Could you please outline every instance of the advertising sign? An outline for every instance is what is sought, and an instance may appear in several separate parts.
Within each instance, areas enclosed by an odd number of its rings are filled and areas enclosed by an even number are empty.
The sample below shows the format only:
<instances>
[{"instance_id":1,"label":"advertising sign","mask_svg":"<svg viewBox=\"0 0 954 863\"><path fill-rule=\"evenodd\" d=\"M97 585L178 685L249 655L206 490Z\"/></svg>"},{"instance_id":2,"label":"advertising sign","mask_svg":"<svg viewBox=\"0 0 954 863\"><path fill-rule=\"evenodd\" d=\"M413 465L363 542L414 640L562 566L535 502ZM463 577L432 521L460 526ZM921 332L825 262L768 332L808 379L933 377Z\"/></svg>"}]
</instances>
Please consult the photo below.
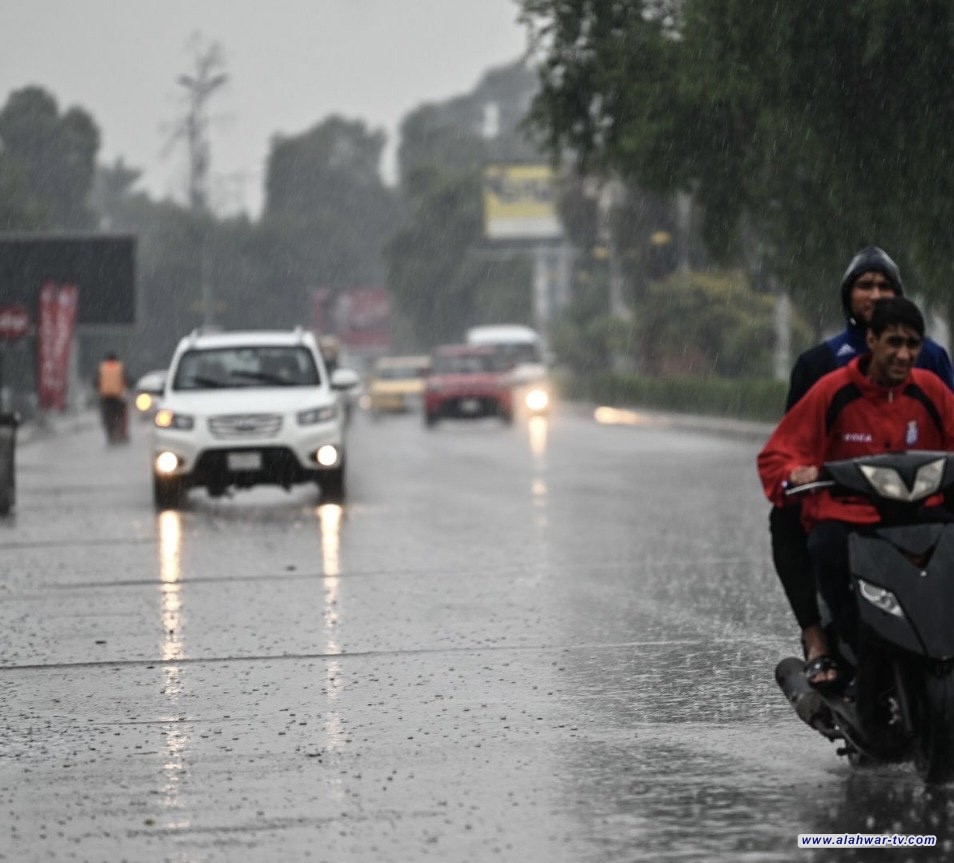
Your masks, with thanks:
<instances>
[{"instance_id":1,"label":"advertising sign","mask_svg":"<svg viewBox=\"0 0 954 863\"><path fill-rule=\"evenodd\" d=\"M497 164L487 166L484 171L483 180L484 226L486 237L491 240L559 240L563 235L557 212L554 176L551 168L542 164Z\"/></svg>"},{"instance_id":2,"label":"advertising sign","mask_svg":"<svg viewBox=\"0 0 954 863\"><path fill-rule=\"evenodd\" d=\"M47 281L40 288L37 340L38 357L37 392L41 410L65 409L70 352L75 325L78 296L77 285L63 284Z\"/></svg>"},{"instance_id":3,"label":"advertising sign","mask_svg":"<svg viewBox=\"0 0 954 863\"><path fill-rule=\"evenodd\" d=\"M6 234L0 231L0 297L4 303L23 304L32 310L37 304L41 287L46 283L77 285L81 289L76 310L76 323L81 332L96 327L128 327L136 323L136 241L134 237L122 235L93 235L59 236L40 234Z\"/></svg>"},{"instance_id":4,"label":"advertising sign","mask_svg":"<svg viewBox=\"0 0 954 863\"><path fill-rule=\"evenodd\" d=\"M25 305L18 303L17 304L0 306L0 339L10 340L22 337L29 331L30 321L29 311Z\"/></svg>"}]
</instances>

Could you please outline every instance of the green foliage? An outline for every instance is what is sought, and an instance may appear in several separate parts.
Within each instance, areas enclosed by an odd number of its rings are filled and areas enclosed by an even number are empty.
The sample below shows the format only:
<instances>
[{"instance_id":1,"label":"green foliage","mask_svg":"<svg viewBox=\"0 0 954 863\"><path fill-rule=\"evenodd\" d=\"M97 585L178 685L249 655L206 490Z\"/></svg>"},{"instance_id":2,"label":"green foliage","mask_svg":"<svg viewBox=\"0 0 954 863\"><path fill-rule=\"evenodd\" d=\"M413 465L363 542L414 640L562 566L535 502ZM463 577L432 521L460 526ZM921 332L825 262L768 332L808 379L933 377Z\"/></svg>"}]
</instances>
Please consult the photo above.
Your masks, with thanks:
<instances>
[{"instance_id":1,"label":"green foliage","mask_svg":"<svg viewBox=\"0 0 954 863\"><path fill-rule=\"evenodd\" d=\"M614 348L619 342L619 322L608 314L609 296L605 266L594 266L595 262L589 259L584 266L578 266L576 271L574 293L568 306L562 311L552 329L551 338L551 348L559 358L562 365L576 374L590 375L605 371L611 367Z\"/></svg>"},{"instance_id":2,"label":"green foliage","mask_svg":"<svg viewBox=\"0 0 954 863\"><path fill-rule=\"evenodd\" d=\"M730 261L745 250L744 223L756 226L758 255L802 307L831 322L841 317L834 287L849 258L862 245L873 241L889 250L920 295L946 304L954 250L954 163L949 131L954 125L954 5L946 3L911 4L902 0L820 0L810 3L764 3L759 0L687 0L669 3L594 3L589 0L521 0L525 15L542 41L541 89L531 115L556 156L568 154L581 166L616 173L652 190L690 190L704 209L703 229L711 255Z\"/></svg>"},{"instance_id":3,"label":"green foliage","mask_svg":"<svg viewBox=\"0 0 954 863\"><path fill-rule=\"evenodd\" d=\"M96 155L100 144L98 129L89 114L78 108L71 108L61 114L55 99L41 87L28 87L12 92L0 113L0 230L46 229L83 230L93 227L93 217L87 203L94 176Z\"/></svg>"},{"instance_id":4,"label":"green foliage","mask_svg":"<svg viewBox=\"0 0 954 863\"><path fill-rule=\"evenodd\" d=\"M425 347L442 342L459 341L463 331L474 318L475 308L472 278L467 278L466 260L469 251L479 243L482 230L482 217L480 209L480 175L475 173L468 175L445 175L436 170L415 172L412 181L414 192L411 219L396 233L385 251L389 264L389 283L394 300L408 320L418 342Z\"/></svg>"},{"instance_id":5,"label":"green foliage","mask_svg":"<svg viewBox=\"0 0 954 863\"><path fill-rule=\"evenodd\" d=\"M397 206L393 193L383 185L378 170L384 142L383 132L369 132L363 123L331 117L299 136L275 139L268 162L263 228L270 238L274 258L282 261L281 278L287 285L338 287L381 284L384 275L381 251L396 224Z\"/></svg>"},{"instance_id":6,"label":"green foliage","mask_svg":"<svg viewBox=\"0 0 954 863\"><path fill-rule=\"evenodd\" d=\"M645 299L638 309L636 328L645 366L656 373L707 376L771 375L771 364L774 341L774 298L753 292L743 277L737 274L683 273L679 272L662 282L650 285Z\"/></svg>"}]
</instances>

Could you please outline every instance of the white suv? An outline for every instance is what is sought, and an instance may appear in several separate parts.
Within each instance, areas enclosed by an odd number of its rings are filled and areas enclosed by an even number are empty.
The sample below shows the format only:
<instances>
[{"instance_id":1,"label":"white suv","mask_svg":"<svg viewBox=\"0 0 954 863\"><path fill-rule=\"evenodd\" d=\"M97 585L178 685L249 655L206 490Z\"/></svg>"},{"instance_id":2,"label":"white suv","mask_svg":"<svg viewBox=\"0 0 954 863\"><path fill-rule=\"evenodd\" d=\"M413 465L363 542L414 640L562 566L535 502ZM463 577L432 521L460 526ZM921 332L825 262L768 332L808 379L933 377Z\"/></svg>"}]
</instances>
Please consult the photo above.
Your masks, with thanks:
<instances>
[{"instance_id":1,"label":"white suv","mask_svg":"<svg viewBox=\"0 0 954 863\"><path fill-rule=\"evenodd\" d=\"M323 499L342 500L345 492L345 420L338 392L354 385L357 375L351 370L339 369L330 380L316 342L311 334L299 328L293 331L195 332L181 340L173 356L154 421L152 459L155 504L160 508L177 508L187 488L205 486L212 497L222 495L229 486L245 488L264 483L289 488L292 484L313 481L320 485Z\"/></svg>"}]
</instances>

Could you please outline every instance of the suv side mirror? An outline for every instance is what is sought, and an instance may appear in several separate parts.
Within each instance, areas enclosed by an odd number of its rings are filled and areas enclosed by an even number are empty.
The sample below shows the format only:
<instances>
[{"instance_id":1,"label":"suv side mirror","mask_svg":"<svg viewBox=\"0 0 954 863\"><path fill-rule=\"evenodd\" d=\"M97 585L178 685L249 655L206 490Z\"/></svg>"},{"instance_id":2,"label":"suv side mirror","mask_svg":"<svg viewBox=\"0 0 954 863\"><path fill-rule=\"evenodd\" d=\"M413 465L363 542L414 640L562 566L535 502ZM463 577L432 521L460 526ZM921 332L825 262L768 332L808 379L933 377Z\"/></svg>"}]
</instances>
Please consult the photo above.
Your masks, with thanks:
<instances>
[{"instance_id":1,"label":"suv side mirror","mask_svg":"<svg viewBox=\"0 0 954 863\"><path fill-rule=\"evenodd\" d=\"M357 387L360 382L360 378L356 371L348 368L340 368L331 373L331 387L335 390L348 390Z\"/></svg>"}]
</instances>

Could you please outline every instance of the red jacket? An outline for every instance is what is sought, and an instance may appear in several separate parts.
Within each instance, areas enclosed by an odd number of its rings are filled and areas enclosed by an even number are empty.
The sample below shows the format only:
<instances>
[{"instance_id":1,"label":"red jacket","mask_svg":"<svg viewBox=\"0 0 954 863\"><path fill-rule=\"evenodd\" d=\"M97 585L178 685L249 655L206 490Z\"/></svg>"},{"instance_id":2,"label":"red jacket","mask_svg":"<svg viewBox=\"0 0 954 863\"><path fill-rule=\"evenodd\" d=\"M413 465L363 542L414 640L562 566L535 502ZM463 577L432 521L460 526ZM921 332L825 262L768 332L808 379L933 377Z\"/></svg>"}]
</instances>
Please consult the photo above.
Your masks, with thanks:
<instances>
[{"instance_id":1,"label":"red jacket","mask_svg":"<svg viewBox=\"0 0 954 863\"><path fill-rule=\"evenodd\" d=\"M875 383L862 372L861 364L869 359L863 356L848 365L824 376L786 413L757 457L758 471L767 497L776 505L785 505L785 483L794 468L801 465L820 466L824 461L906 450L954 450L954 396L934 373L914 368L904 384L890 388ZM807 530L823 519L834 519L855 523L875 523L879 521L877 510L868 503L855 497L833 497L825 490L800 497L803 522Z\"/></svg>"}]
</instances>

